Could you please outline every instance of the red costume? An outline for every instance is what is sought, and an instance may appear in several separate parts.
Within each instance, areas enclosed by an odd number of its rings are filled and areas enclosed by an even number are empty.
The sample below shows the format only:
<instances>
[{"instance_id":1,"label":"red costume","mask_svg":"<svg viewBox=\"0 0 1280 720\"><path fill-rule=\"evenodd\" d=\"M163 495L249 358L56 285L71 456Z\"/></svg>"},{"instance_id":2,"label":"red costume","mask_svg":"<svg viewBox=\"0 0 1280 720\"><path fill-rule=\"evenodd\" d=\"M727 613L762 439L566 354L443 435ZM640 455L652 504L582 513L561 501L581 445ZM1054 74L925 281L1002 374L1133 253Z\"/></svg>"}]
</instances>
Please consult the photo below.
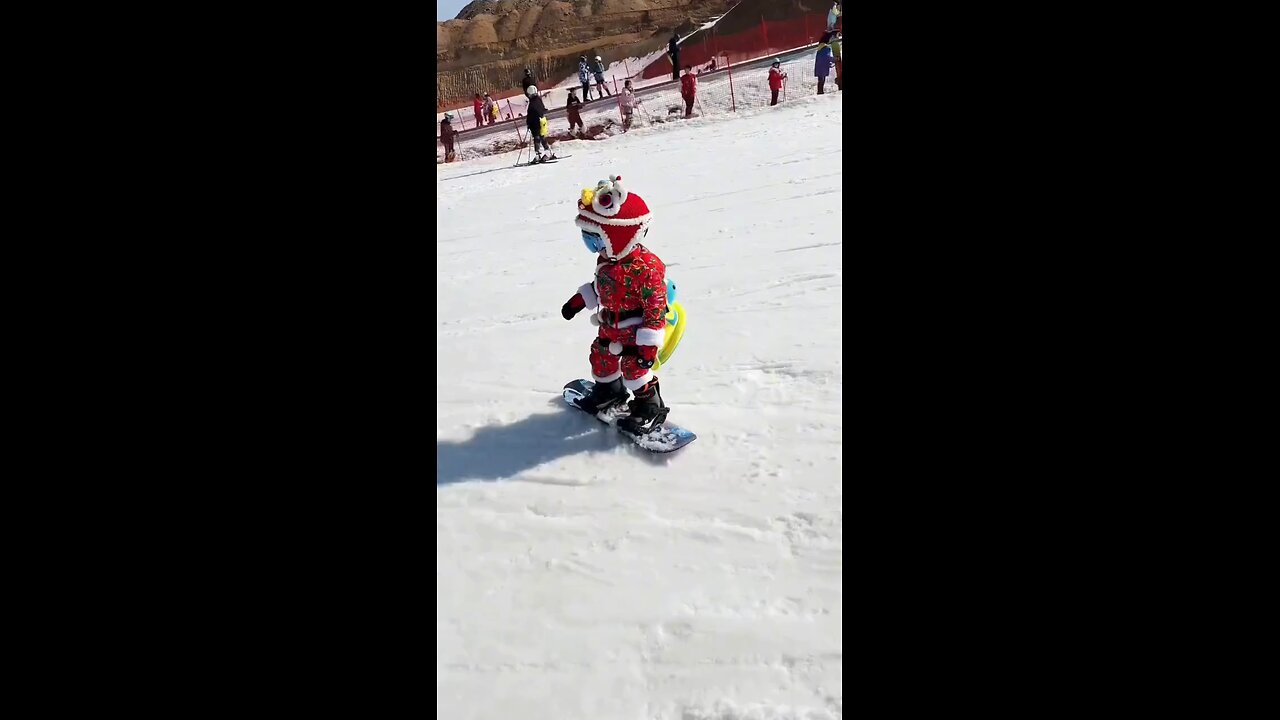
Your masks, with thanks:
<instances>
[{"instance_id":1,"label":"red costume","mask_svg":"<svg viewBox=\"0 0 1280 720\"><path fill-rule=\"evenodd\" d=\"M647 232L651 214L643 198L624 189L620 176L610 176L609 181L601 181L594 190L584 190L578 205L577 226L582 230L584 242L591 251L598 253L594 282L583 285L561 310L567 320L585 307L596 311L591 320L600 327L588 355L597 386L589 400L593 406L615 401L627 394L622 388L635 393L630 419L638 431L647 431L666 417L665 407L658 393L658 382L651 369L665 338L667 290L664 262L639 242Z\"/></svg>"}]
</instances>

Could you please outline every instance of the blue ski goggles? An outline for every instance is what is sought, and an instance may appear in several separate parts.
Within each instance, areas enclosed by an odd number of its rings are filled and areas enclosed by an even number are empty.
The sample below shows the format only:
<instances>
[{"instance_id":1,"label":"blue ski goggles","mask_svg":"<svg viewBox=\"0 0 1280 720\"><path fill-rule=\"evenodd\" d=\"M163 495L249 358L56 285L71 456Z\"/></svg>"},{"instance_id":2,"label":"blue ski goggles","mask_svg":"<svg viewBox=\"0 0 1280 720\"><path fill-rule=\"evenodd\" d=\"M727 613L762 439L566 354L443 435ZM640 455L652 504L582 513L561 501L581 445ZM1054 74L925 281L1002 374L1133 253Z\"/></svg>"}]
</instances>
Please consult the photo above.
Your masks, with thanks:
<instances>
[{"instance_id":1,"label":"blue ski goggles","mask_svg":"<svg viewBox=\"0 0 1280 720\"><path fill-rule=\"evenodd\" d=\"M583 230L582 237L584 244L589 251L597 254L603 251L605 247L605 241L600 235Z\"/></svg>"}]
</instances>

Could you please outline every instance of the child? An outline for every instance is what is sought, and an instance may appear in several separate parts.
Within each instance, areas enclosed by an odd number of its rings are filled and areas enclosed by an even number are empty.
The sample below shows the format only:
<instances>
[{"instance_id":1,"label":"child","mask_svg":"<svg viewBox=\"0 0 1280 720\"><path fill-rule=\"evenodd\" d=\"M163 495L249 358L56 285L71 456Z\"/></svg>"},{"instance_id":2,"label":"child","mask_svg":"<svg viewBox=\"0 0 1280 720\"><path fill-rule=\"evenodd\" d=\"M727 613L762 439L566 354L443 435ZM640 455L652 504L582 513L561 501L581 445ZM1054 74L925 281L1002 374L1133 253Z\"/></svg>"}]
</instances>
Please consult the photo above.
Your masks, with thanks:
<instances>
[{"instance_id":1,"label":"child","mask_svg":"<svg viewBox=\"0 0 1280 720\"><path fill-rule=\"evenodd\" d=\"M497 105L488 92L484 93L484 114L488 125L492 125L497 119L498 114Z\"/></svg>"},{"instance_id":2,"label":"child","mask_svg":"<svg viewBox=\"0 0 1280 720\"><path fill-rule=\"evenodd\" d=\"M685 117L686 119L691 117L696 94L696 84L697 78L692 72L691 66L685 65L685 74L681 79L681 95L685 102Z\"/></svg>"},{"instance_id":3,"label":"child","mask_svg":"<svg viewBox=\"0 0 1280 720\"><path fill-rule=\"evenodd\" d=\"M623 120L623 131L626 132L629 128L633 118L634 110L638 103L632 87L632 81L629 79L625 81L624 88L621 95L620 104Z\"/></svg>"},{"instance_id":4,"label":"child","mask_svg":"<svg viewBox=\"0 0 1280 720\"><path fill-rule=\"evenodd\" d=\"M452 162L456 159L454 148L454 137L455 133L451 123L452 117L452 113L445 113L440 125L440 139L445 151L445 163Z\"/></svg>"},{"instance_id":5,"label":"child","mask_svg":"<svg viewBox=\"0 0 1280 720\"><path fill-rule=\"evenodd\" d=\"M484 122L483 107L483 101L479 92L476 92L474 97L473 104L474 115L476 120L476 126L477 128L482 126Z\"/></svg>"},{"instance_id":6,"label":"child","mask_svg":"<svg viewBox=\"0 0 1280 720\"><path fill-rule=\"evenodd\" d=\"M780 59L775 58L769 72L769 86L771 90L771 101L770 106L777 105L779 92L782 87L783 81L788 75L780 69Z\"/></svg>"},{"instance_id":7,"label":"child","mask_svg":"<svg viewBox=\"0 0 1280 720\"><path fill-rule=\"evenodd\" d=\"M631 390L630 415L618 421L618 428L640 435L654 431L666 418L669 411L660 395L658 380L651 370L665 337L667 290L664 262L639 242L646 236L651 214L643 198L624 189L621 176L611 175L608 181L600 181L594 190L584 189L578 204L577 224L588 251L598 254L593 282L583 285L562 307L562 316L569 321L584 308L599 309L592 321L599 324L598 336L591 344L589 358L595 383L590 394L578 401L579 407L594 414L624 401Z\"/></svg>"},{"instance_id":8,"label":"child","mask_svg":"<svg viewBox=\"0 0 1280 720\"><path fill-rule=\"evenodd\" d=\"M570 125L569 131L572 133L576 124L581 133L584 129L583 123L580 114L580 109L582 104L576 94L576 89L570 89L566 106L566 112Z\"/></svg>"}]
</instances>

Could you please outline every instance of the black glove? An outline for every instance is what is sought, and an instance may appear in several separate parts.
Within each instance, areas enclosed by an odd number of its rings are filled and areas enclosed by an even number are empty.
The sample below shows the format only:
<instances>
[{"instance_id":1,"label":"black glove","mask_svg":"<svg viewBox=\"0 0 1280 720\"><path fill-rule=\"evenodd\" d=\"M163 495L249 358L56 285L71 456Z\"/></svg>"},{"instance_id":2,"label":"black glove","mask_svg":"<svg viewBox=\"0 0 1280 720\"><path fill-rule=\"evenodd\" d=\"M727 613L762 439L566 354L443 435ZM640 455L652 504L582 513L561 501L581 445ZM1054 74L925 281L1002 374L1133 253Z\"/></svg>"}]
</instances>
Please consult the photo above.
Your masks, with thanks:
<instances>
[{"instance_id":1,"label":"black glove","mask_svg":"<svg viewBox=\"0 0 1280 720\"><path fill-rule=\"evenodd\" d=\"M567 320L571 320L579 312L585 308L585 302L580 293L577 293L567 301L562 307L561 314Z\"/></svg>"}]
</instances>

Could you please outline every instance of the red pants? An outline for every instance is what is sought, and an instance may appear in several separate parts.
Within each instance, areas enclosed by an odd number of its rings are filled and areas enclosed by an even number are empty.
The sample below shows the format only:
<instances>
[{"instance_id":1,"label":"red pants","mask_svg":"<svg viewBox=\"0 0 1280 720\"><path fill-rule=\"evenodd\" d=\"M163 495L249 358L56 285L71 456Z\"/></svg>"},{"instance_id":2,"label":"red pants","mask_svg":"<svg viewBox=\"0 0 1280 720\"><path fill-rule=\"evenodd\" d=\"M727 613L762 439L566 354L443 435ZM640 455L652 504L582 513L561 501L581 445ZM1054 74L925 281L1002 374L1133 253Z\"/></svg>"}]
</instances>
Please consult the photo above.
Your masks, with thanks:
<instances>
[{"instance_id":1,"label":"red pants","mask_svg":"<svg viewBox=\"0 0 1280 720\"><path fill-rule=\"evenodd\" d=\"M481 110L475 110L476 126L479 127L484 124L484 118L483 114Z\"/></svg>"},{"instance_id":2,"label":"red pants","mask_svg":"<svg viewBox=\"0 0 1280 720\"><path fill-rule=\"evenodd\" d=\"M608 382L620 376L624 379L624 384L630 389L639 388L652 378L651 369L640 367L637 363L638 358L632 355L620 356L610 353L608 346L602 346L598 340L592 340L589 357L594 379L601 382ZM598 336L606 342L615 341L622 345L635 345L636 327L621 330L601 325Z\"/></svg>"}]
</instances>

